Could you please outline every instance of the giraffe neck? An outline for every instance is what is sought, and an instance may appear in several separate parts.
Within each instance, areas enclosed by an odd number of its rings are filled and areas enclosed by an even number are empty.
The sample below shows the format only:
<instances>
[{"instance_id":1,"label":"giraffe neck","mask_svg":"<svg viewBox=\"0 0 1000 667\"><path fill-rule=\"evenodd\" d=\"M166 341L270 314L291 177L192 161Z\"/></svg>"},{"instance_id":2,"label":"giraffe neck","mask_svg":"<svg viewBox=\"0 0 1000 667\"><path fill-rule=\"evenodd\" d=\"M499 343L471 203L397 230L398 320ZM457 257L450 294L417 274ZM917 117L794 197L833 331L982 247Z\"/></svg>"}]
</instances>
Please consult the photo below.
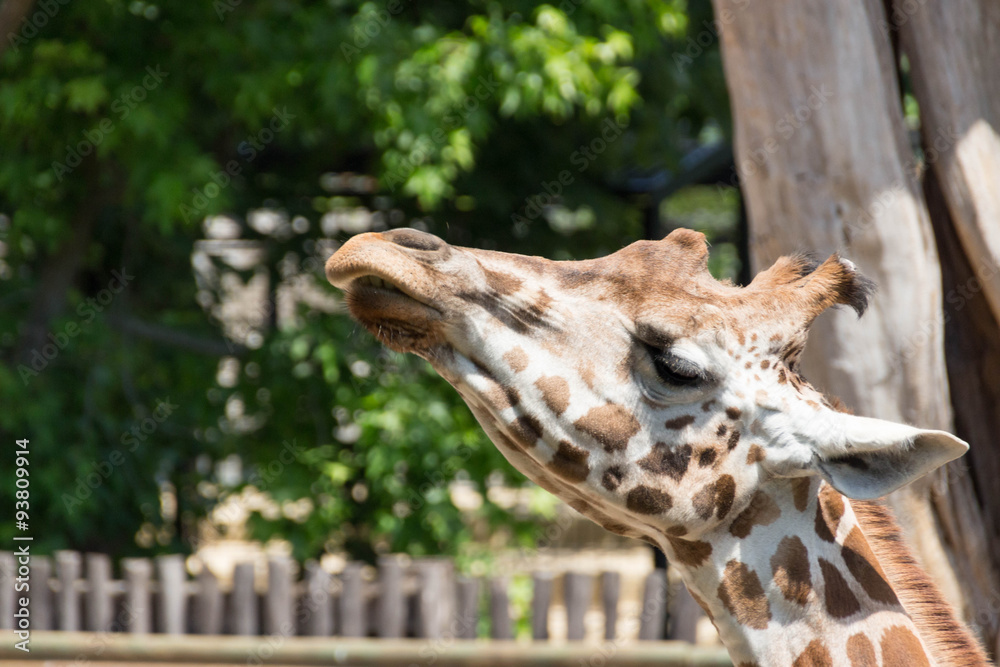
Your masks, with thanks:
<instances>
[{"instance_id":1,"label":"giraffe neck","mask_svg":"<svg viewBox=\"0 0 1000 667\"><path fill-rule=\"evenodd\" d=\"M761 488L748 507L727 524L702 539L712 546L708 561L697 567L678 565L688 587L713 620L736 665L798 666L803 665L937 665L913 618L907 612L872 549L852 505L834 489L814 478L774 480ZM666 550L676 549L678 541L668 539Z\"/></svg>"}]
</instances>

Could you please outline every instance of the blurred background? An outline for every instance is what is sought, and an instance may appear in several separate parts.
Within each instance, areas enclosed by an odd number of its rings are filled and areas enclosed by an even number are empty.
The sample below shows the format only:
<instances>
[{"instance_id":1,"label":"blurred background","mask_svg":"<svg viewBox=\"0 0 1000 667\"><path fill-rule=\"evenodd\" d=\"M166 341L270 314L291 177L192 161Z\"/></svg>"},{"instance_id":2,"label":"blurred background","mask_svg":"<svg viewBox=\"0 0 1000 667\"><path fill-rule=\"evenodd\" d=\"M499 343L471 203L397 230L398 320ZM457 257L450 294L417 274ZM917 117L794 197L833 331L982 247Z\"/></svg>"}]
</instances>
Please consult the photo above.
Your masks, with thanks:
<instances>
[{"instance_id":1,"label":"blurred background","mask_svg":"<svg viewBox=\"0 0 1000 667\"><path fill-rule=\"evenodd\" d=\"M525 480L489 443L456 393L420 360L387 351L346 316L340 296L323 278L323 262L351 234L407 226L435 233L453 244L567 259L594 257L681 226L704 231L712 245L711 272L744 283L750 270L746 216L732 149L733 126L711 3L706 0L516 2L301 2L274 0L39 2L8 0L0 11L0 321L0 441L31 438L32 529L38 554L65 548L124 556L181 553L220 558L273 549L300 560L327 557L375 562L379 554L448 555L469 572L492 572L500 561L557 553L601 553L652 568L649 547L604 533ZM919 116L903 59L900 95L909 138L918 145ZM12 507L14 486L2 484L3 507ZM16 528L4 519L0 539L8 544Z\"/></svg>"}]
</instances>

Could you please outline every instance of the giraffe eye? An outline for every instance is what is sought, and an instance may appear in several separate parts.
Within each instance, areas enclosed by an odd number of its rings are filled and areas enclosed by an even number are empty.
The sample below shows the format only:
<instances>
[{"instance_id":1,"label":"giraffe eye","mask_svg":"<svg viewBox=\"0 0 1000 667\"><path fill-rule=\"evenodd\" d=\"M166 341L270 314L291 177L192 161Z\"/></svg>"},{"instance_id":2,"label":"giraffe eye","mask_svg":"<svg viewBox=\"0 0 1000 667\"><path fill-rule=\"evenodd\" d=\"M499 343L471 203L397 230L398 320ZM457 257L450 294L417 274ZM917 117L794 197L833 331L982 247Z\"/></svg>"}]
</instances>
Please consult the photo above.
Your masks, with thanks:
<instances>
[{"instance_id":1,"label":"giraffe eye","mask_svg":"<svg viewBox=\"0 0 1000 667\"><path fill-rule=\"evenodd\" d=\"M655 369L659 377L666 383L678 387L692 385L703 379L704 375L701 369L692 362L677 356L667 351L661 351L651 350Z\"/></svg>"}]
</instances>

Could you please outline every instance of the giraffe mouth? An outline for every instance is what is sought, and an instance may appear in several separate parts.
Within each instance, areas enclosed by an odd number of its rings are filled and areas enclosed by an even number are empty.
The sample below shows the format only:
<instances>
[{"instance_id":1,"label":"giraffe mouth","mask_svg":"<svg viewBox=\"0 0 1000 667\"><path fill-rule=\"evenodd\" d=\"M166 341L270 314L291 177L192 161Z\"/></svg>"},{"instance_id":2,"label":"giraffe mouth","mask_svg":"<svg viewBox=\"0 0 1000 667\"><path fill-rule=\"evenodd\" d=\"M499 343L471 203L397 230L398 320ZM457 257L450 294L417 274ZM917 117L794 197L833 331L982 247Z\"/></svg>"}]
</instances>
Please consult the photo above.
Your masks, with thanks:
<instances>
[{"instance_id":1,"label":"giraffe mouth","mask_svg":"<svg viewBox=\"0 0 1000 667\"><path fill-rule=\"evenodd\" d=\"M384 344L393 349L404 352L420 352L440 342L441 312L387 277L371 274L366 274L353 279L345 289L348 308L353 317L370 331Z\"/></svg>"}]
</instances>

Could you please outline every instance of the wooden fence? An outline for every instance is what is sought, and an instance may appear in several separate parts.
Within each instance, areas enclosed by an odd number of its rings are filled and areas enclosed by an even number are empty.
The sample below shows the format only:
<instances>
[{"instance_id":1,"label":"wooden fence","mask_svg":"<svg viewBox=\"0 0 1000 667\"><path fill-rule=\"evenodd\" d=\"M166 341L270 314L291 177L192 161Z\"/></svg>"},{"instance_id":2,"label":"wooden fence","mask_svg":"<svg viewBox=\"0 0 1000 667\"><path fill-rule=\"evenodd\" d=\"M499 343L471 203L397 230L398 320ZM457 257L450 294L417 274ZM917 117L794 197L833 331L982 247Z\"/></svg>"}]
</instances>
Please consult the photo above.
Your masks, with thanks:
<instances>
[{"instance_id":1,"label":"wooden fence","mask_svg":"<svg viewBox=\"0 0 1000 667\"><path fill-rule=\"evenodd\" d=\"M17 599L27 594L32 630L49 630L179 634L284 635L398 638L409 637L471 639L479 636L481 609L488 617L489 637L510 640L514 633L509 594L510 577L474 578L457 575L449 559L410 559L398 556L382 556L374 570L361 563L349 562L339 574L331 574L314 562L306 563L297 582L292 560L274 556L268 561L266 582L257 580L253 562L240 563L235 567L230 585L224 587L206 567L195 579L188 578L183 555L167 555L151 559L123 559L120 564L121 580L114 579L111 560L105 555L61 551L53 557L35 556L30 559L29 592L14 592L19 565L11 552L0 552L0 629L14 628ZM613 641L618 633L621 580L617 572L605 572L597 576L570 571L562 576L568 640L584 639L584 614L595 605L603 611L603 636ZM647 640L668 638L693 640L695 621L700 611L685 593L675 596L671 638L663 635L669 605L668 586L663 570L654 570L645 580L637 638ZM534 572L530 612L532 635L535 640L549 639L549 609L553 602L555 576L546 572Z\"/></svg>"}]
</instances>

